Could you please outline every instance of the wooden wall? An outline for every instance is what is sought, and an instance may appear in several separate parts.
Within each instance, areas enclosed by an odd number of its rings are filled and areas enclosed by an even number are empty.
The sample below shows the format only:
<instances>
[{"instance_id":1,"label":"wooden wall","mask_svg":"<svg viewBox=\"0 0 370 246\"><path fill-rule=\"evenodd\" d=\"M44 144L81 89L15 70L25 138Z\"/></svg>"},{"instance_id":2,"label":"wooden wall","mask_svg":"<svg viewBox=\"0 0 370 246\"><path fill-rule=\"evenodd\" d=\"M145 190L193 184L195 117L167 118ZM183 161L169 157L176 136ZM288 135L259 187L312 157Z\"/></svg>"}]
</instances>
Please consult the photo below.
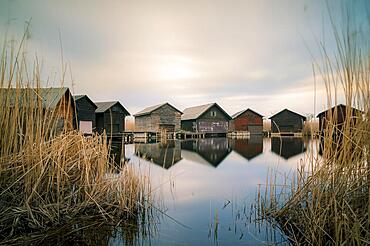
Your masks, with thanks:
<instances>
[{"instance_id":1,"label":"wooden wall","mask_svg":"<svg viewBox=\"0 0 370 246\"><path fill-rule=\"evenodd\" d=\"M345 122L345 121L347 117L346 107L343 105L341 105L337 107L337 108L335 112L333 108L331 112L327 111L319 116L319 128L320 132L324 131L326 128L329 120L337 126L338 130L340 130ZM356 110L352 109L352 112L351 125L355 125L357 121L356 112Z\"/></svg>"},{"instance_id":2,"label":"wooden wall","mask_svg":"<svg viewBox=\"0 0 370 246\"><path fill-rule=\"evenodd\" d=\"M176 110L167 104L166 104L161 107L153 111L151 114L140 116L135 117L135 131L145 131L158 132L164 129L169 131L174 130L175 132L181 130L181 113Z\"/></svg>"},{"instance_id":3,"label":"wooden wall","mask_svg":"<svg viewBox=\"0 0 370 246\"><path fill-rule=\"evenodd\" d=\"M69 93L66 93L62 98L57 105L55 109L55 112L50 112L50 115L54 115L55 116L57 121L56 124L57 131L61 131L64 129L68 130L72 130L76 128L76 125L74 121L75 117L75 113L74 104L72 103L72 99Z\"/></svg>"},{"instance_id":4,"label":"wooden wall","mask_svg":"<svg viewBox=\"0 0 370 246\"><path fill-rule=\"evenodd\" d=\"M297 115L298 114L291 113L288 111L284 111L280 113L271 118L271 128L273 133L286 132L297 133L302 132L303 128L304 122L301 116Z\"/></svg>"},{"instance_id":5,"label":"wooden wall","mask_svg":"<svg viewBox=\"0 0 370 246\"><path fill-rule=\"evenodd\" d=\"M95 107L95 106L91 104L91 102L85 97L83 97L76 101L75 100L76 106L77 118L77 122L82 121L92 121L92 124L93 130L96 126Z\"/></svg>"},{"instance_id":6,"label":"wooden wall","mask_svg":"<svg viewBox=\"0 0 370 246\"><path fill-rule=\"evenodd\" d=\"M234 119L230 122L230 130L233 131L248 131L252 133L250 134L262 134L263 126L263 121L262 117L257 114L253 112L248 110Z\"/></svg>"},{"instance_id":7,"label":"wooden wall","mask_svg":"<svg viewBox=\"0 0 370 246\"><path fill-rule=\"evenodd\" d=\"M218 107L214 106L209 109L202 115L196 120L196 127L197 127L196 131L202 133L226 133L228 132L229 124L229 119ZM216 112L215 116L211 113L212 111Z\"/></svg>"},{"instance_id":8,"label":"wooden wall","mask_svg":"<svg viewBox=\"0 0 370 246\"><path fill-rule=\"evenodd\" d=\"M124 131L125 127L125 117L126 115L119 109L112 107L112 108L108 110L103 113L97 113L96 116L96 129L98 133L102 133L105 130L107 134L116 134L121 133Z\"/></svg>"}]
</instances>

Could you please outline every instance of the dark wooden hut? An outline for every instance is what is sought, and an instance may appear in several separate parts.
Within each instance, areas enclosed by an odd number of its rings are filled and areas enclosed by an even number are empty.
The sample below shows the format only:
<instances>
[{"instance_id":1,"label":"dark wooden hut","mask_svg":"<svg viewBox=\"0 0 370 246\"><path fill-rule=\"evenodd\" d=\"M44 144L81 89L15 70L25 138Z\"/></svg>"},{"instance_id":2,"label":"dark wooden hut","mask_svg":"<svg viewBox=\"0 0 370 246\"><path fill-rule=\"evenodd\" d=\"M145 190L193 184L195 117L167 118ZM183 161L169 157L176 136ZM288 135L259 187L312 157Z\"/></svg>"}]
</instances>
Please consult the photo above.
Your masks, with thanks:
<instances>
[{"instance_id":1,"label":"dark wooden hut","mask_svg":"<svg viewBox=\"0 0 370 246\"><path fill-rule=\"evenodd\" d=\"M182 155L185 159L202 164L210 165L216 167L228 156L231 151L227 138L203 138L205 139L187 140L181 142Z\"/></svg>"},{"instance_id":2,"label":"dark wooden hut","mask_svg":"<svg viewBox=\"0 0 370 246\"><path fill-rule=\"evenodd\" d=\"M16 106L17 104L19 108L24 108L28 110L31 108L34 108L34 110L39 110L38 106L41 105L43 112L46 117L55 117L56 122L55 127L57 131L61 131L62 129L71 130L76 128L74 120L76 112L75 111L75 104L71 93L68 87L50 87L48 88L0 88L1 98L4 100L10 100L7 102L3 102L2 105L6 105L11 108Z\"/></svg>"},{"instance_id":3,"label":"dark wooden hut","mask_svg":"<svg viewBox=\"0 0 370 246\"><path fill-rule=\"evenodd\" d=\"M285 109L274 115L269 118L271 121L271 129L272 133L277 133L281 135L294 135L294 133L302 133L304 125L305 120L306 122L306 117L294 112L287 109Z\"/></svg>"},{"instance_id":4,"label":"dark wooden hut","mask_svg":"<svg viewBox=\"0 0 370 246\"><path fill-rule=\"evenodd\" d=\"M263 131L263 116L260 114L248 108L248 109L238 112L233 115L232 116L232 120L230 121L229 130L231 132L248 132L252 135L262 135Z\"/></svg>"},{"instance_id":5,"label":"dark wooden hut","mask_svg":"<svg viewBox=\"0 0 370 246\"><path fill-rule=\"evenodd\" d=\"M350 124L355 125L357 121L361 118L362 113L363 112L355 108L341 104L340 104L333 107L318 114L317 116L319 119L319 129L322 134L324 130L325 130L329 122L337 127L338 130L340 130L344 124L346 120L350 119L351 120ZM347 117L348 112L351 116L352 117Z\"/></svg>"},{"instance_id":6,"label":"dark wooden hut","mask_svg":"<svg viewBox=\"0 0 370 246\"><path fill-rule=\"evenodd\" d=\"M148 132L160 132L165 131L169 133L173 133L179 131L181 128L181 118L182 112L170 104L168 103L165 103L149 107L148 107L134 115L135 119L135 131Z\"/></svg>"},{"instance_id":7,"label":"dark wooden hut","mask_svg":"<svg viewBox=\"0 0 370 246\"><path fill-rule=\"evenodd\" d=\"M115 135L116 134L120 134L124 131L125 127L125 117L131 114L122 106L120 102L116 101L111 102L96 102L97 109L95 110L96 122L96 129L98 133L103 133L105 129L107 134Z\"/></svg>"},{"instance_id":8,"label":"dark wooden hut","mask_svg":"<svg viewBox=\"0 0 370 246\"><path fill-rule=\"evenodd\" d=\"M185 131L192 132L208 134L227 134L229 127L229 121L232 118L216 103L213 103L194 107L186 108L181 118L181 129Z\"/></svg>"},{"instance_id":9,"label":"dark wooden hut","mask_svg":"<svg viewBox=\"0 0 370 246\"><path fill-rule=\"evenodd\" d=\"M95 111L97 107L93 101L86 95L77 95L73 96L75 102L76 108L76 120L78 128L82 133L91 134L94 130L95 132L96 124L96 120Z\"/></svg>"}]
</instances>

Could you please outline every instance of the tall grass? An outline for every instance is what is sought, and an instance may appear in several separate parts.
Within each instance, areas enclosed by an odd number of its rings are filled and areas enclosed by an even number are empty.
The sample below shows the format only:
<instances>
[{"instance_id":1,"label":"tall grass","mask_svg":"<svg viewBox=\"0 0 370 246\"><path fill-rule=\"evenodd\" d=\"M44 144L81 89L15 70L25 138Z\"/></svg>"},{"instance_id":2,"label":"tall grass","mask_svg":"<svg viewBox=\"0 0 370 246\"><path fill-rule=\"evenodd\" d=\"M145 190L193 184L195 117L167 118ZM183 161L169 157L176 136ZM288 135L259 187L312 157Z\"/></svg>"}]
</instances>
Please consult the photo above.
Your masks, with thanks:
<instances>
[{"instance_id":1,"label":"tall grass","mask_svg":"<svg viewBox=\"0 0 370 246\"><path fill-rule=\"evenodd\" d=\"M335 54L331 55L326 46L322 44L322 64L316 64L316 71L322 76L327 92L327 107L329 108L337 104L338 99L342 96L347 105L354 106L363 111L352 116L352 108L346 107L346 118L343 125L338 124L338 118L335 113L328 116L328 123L321 137L322 157L318 153L312 152L301 161L294 175L282 184L276 184L276 173L269 176L267 187L259 196L259 209L261 217L275 222L295 244L314 245L361 245L370 244L370 170L369 166L370 156L370 51L368 41L368 29L362 34L354 32L350 24L341 30L333 24L334 36L337 45Z\"/></svg>"},{"instance_id":2,"label":"tall grass","mask_svg":"<svg viewBox=\"0 0 370 246\"><path fill-rule=\"evenodd\" d=\"M71 106L73 102L67 99L54 108L48 108L43 105L46 99L42 97L41 78L41 71L37 58L32 68L28 67L29 61L22 51L22 41L19 48L9 47L6 42L2 51L0 65L0 208L0 243L19 243L18 239L30 239L29 234L34 232L47 231L54 226L62 225L70 221L89 218L115 224L134 220L136 225L140 225L148 219L152 202L149 179L144 175L139 175L131 168L127 166L117 167L110 155L109 144L105 135L94 135L90 137L85 137L80 133L71 129ZM65 121L61 130L58 126L61 119ZM64 84L63 77L60 84Z\"/></svg>"}]
</instances>

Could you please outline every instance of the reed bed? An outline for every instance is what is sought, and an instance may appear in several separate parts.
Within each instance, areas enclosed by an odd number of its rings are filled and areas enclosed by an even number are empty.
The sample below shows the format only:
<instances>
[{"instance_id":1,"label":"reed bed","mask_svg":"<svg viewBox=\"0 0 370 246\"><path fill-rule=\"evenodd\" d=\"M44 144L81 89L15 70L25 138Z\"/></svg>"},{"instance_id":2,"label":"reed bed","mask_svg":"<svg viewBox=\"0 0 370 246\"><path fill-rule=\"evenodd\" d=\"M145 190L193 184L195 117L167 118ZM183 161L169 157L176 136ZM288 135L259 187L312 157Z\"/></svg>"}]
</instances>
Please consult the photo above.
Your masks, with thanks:
<instances>
[{"instance_id":1,"label":"reed bed","mask_svg":"<svg viewBox=\"0 0 370 246\"><path fill-rule=\"evenodd\" d=\"M260 190L258 194L258 205L259 217L268 220L279 227L289 238L292 243L300 245L363 245L370 244L370 170L369 166L370 156L370 52L368 42L368 36L360 32L353 32L352 25L346 26L342 31L333 24L334 35L337 45L336 51L331 55L327 48L322 43L322 63L315 64L316 72L321 75L327 91L327 107L330 108L335 105L342 95L346 104L353 106L363 111L354 113L349 106L346 110L346 117L343 124L339 124L336 108L328 117L328 123L321 135L318 148L322 151L311 151L298 165L297 171L291 176L285 178L283 183L277 183L278 172L270 172L266 187Z\"/></svg>"},{"instance_id":2,"label":"reed bed","mask_svg":"<svg viewBox=\"0 0 370 246\"><path fill-rule=\"evenodd\" d=\"M105 134L86 137L77 131L73 130L73 99L68 97L52 108L45 104L45 98L41 84L41 71L37 58L31 70L23 48L23 40L17 49L5 42L1 58L0 69L0 203L0 244L20 244L25 241L35 243L36 238L44 240L49 237L43 233L51 232L53 228L71 224L71 221L82 221L88 219L111 225L127 224L139 227L149 220L153 214L151 210L153 201L148 177L143 174L137 174L130 166L116 164L110 154L110 144ZM78 230L79 226L74 225L69 227ZM63 77L60 84L64 84ZM36 234L41 236L31 236Z\"/></svg>"}]
</instances>

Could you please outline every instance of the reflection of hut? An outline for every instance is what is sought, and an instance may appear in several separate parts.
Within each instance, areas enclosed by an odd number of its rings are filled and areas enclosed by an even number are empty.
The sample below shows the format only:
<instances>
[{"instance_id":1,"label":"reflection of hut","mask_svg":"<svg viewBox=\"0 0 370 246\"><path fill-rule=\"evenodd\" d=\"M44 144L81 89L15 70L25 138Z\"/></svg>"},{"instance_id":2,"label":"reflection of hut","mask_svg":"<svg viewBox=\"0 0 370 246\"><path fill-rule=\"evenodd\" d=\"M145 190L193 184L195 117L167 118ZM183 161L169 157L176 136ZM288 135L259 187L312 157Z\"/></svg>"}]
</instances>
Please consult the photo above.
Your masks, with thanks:
<instances>
[{"instance_id":1,"label":"reflection of hut","mask_svg":"<svg viewBox=\"0 0 370 246\"><path fill-rule=\"evenodd\" d=\"M160 132L162 131L173 132L171 133L181 130L181 116L182 112L174 107L168 103L163 103L163 104L152 106L145 109L135 114L135 131L152 132Z\"/></svg>"},{"instance_id":2,"label":"reflection of hut","mask_svg":"<svg viewBox=\"0 0 370 246\"><path fill-rule=\"evenodd\" d=\"M271 127L272 133L277 133L281 135L292 135L295 133L302 133L304 124L304 121L306 121L306 117L294 112L287 109L285 109L270 117L271 121Z\"/></svg>"},{"instance_id":3,"label":"reflection of hut","mask_svg":"<svg viewBox=\"0 0 370 246\"><path fill-rule=\"evenodd\" d=\"M292 157L300 154L306 151L306 147L303 138L289 138L285 137L277 138L279 137L275 137L271 138L271 151L281 156L285 159L288 159Z\"/></svg>"},{"instance_id":4,"label":"reflection of hut","mask_svg":"<svg viewBox=\"0 0 370 246\"><path fill-rule=\"evenodd\" d=\"M119 165L125 162L126 161L125 152L125 145L121 142L123 141L112 141L110 147L110 153L114 160L117 165Z\"/></svg>"},{"instance_id":5,"label":"reflection of hut","mask_svg":"<svg viewBox=\"0 0 370 246\"><path fill-rule=\"evenodd\" d=\"M149 144L135 144L135 154L138 156L151 161L156 164L166 169L168 169L174 165L182 159L181 154L181 144L177 141L173 141L169 140L164 142Z\"/></svg>"},{"instance_id":6,"label":"reflection of hut","mask_svg":"<svg viewBox=\"0 0 370 246\"><path fill-rule=\"evenodd\" d=\"M250 109L246 109L236 113L236 114L232 115L232 119L230 122L230 129L228 129L232 132L248 132L252 135L262 134L263 128L263 122L262 118L263 116Z\"/></svg>"},{"instance_id":7,"label":"reflection of hut","mask_svg":"<svg viewBox=\"0 0 370 246\"><path fill-rule=\"evenodd\" d=\"M263 153L263 137L259 135L252 135L252 137L248 139L230 139L231 146L233 150L248 160L250 160Z\"/></svg>"},{"instance_id":8,"label":"reflection of hut","mask_svg":"<svg viewBox=\"0 0 370 246\"><path fill-rule=\"evenodd\" d=\"M76 109L77 125L79 130L83 133L87 133L91 134L95 128L96 126L96 122L95 111L97 107L90 99L87 95L76 95L72 97L75 99Z\"/></svg>"},{"instance_id":9,"label":"reflection of hut","mask_svg":"<svg viewBox=\"0 0 370 246\"><path fill-rule=\"evenodd\" d=\"M181 129L185 131L209 134L226 134L228 131L228 123L231 118L217 103L208 104L189 108L185 109L181 118Z\"/></svg>"},{"instance_id":10,"label":"reflection of hut","mask_svg":"<svg viewBox=\"0 0 370 246\"><path fill-rule=\"evenodd\" d=\"M97 108L95 112L96 116L96 126L97 132L101 133L105 130L107 134L119 134L123 132L125 128L125 117L131 114L122 106L120 102L116 101L111 102L95 102Z\"/></svg>"},{"instance_id":11,"label":"reflection of hut","mask_svg":"<svg viewBox=\"0 0 370 246\"><path fill-rule=\"evenodd\" d=\"M35 110L39 110L39 104L42 108L42 113L47 117L51 119L55 116L55 127L58 132L63 129L72 130L75 128L75 124L74 120L75 116L75 104L72 96L69 89L65 87L61 87L59 88L5 88L0 88L1 97L10 101L7 102L3 101L3 105L7 105L12 108L19 104L19 109L25 108L23 109L30 110L31 107Z\"/></svg>"},{"instance_id":12,"label":"reflection of hut","mask_svg":"<svg viewBox=\"0 0 370 246\"><path fill-rule=\"evenodd\" d=\"M317 116L319 119L319 126L320 132L323 132L326 128L327 127L329 122L333 125L339 130L341 129L347 119L351 119L350 125L352 126L356 124L357 120L361 117L362 111L359 110L342 104L340 104L318 114ZM351 117L347 117L347 114L351 115Z\"/></svg>"},{"instance_id":13,"label":"reflection of hut","mask_svg":"<svg viewBox=\"0 0 370 246\"><path fill-rule=\"evenodd\" d=\"M201 163L207 162L213 166L216 167L222 162L231 151L229 147L228 140L225 138L207 138L205 139L189 140L181 142L181 149L191 151L197 153L203 160L199 161L195 158L199 156L190 155L186 155L191 158L190 160Z\"/></svg>"}]
</instances>

